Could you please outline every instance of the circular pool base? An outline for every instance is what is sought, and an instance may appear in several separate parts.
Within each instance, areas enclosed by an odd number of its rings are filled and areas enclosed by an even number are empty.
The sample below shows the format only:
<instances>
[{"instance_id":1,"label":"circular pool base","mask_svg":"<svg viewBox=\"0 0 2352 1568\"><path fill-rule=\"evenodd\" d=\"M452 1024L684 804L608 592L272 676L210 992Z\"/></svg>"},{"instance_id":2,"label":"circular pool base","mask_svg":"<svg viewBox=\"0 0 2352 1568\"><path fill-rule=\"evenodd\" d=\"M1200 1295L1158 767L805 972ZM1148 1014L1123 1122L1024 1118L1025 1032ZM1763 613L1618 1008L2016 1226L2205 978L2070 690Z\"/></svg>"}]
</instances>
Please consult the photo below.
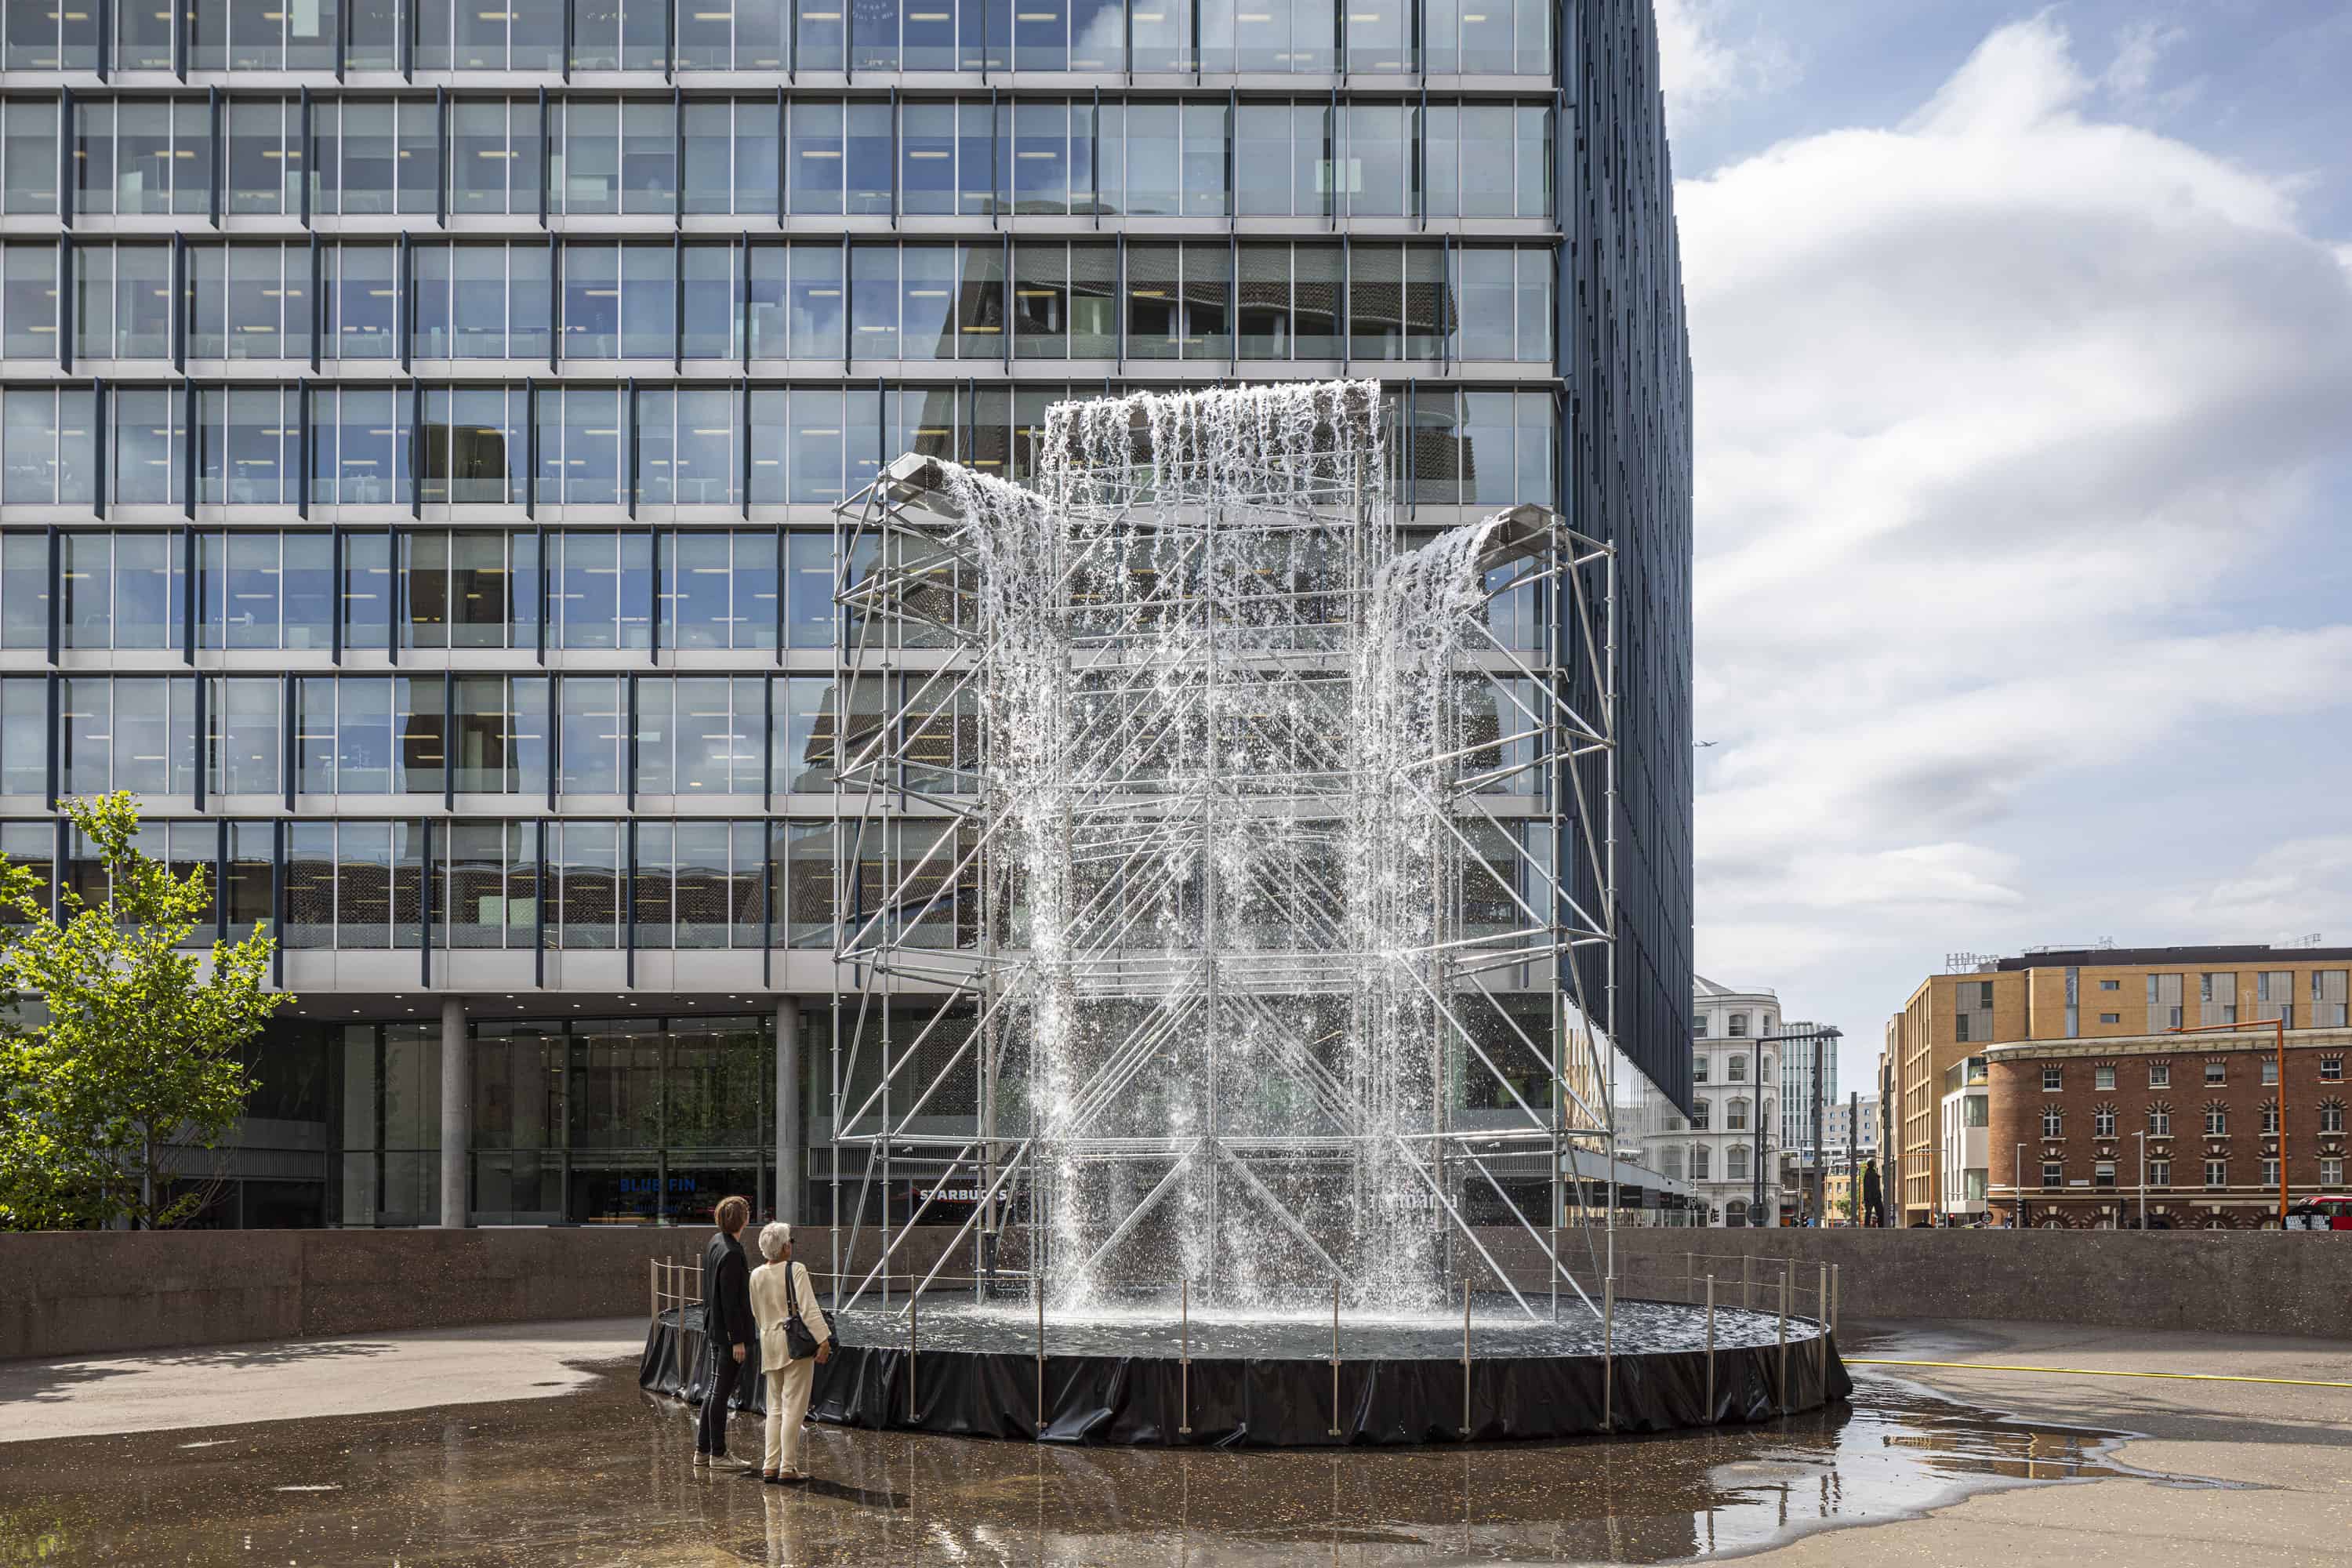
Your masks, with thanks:
<instances>
[{"instance_id":1,"label":"circular pool base","mask_svg":"<svg viewBox=\"0 0 2352 1568\"><path fill-rule=\"evenodd\" d=\"M1852 1385L1831 1335L1811 1321L1771 1314L1718 1308L1710 1355L1704 1308L1620 1299L1606 1349L1599 1320L1574 1298L1563 1299L1559 1320L1529 1321L1507 1295L1475 1300L1466 1346L1460 1316L1381 1320L1341 1317L1336 1356L1328 1310L1230 1320L1141 1302L1043 1328L1027 1306L926 1299L914 1323L872 1300L835 1319L841 1344L817 1373L811 1416L838 1425L1079 1444L1281 1447L1533 1440L1753 1422L1846 1398ZM650 1327L640 1384L697 1401L709 1381L697 1308L688 1308L682 1333L675 1310ZM762 1378L747 1377L734 1402L738 1408L761 1409Z\"/></svg>"}]
</instances>

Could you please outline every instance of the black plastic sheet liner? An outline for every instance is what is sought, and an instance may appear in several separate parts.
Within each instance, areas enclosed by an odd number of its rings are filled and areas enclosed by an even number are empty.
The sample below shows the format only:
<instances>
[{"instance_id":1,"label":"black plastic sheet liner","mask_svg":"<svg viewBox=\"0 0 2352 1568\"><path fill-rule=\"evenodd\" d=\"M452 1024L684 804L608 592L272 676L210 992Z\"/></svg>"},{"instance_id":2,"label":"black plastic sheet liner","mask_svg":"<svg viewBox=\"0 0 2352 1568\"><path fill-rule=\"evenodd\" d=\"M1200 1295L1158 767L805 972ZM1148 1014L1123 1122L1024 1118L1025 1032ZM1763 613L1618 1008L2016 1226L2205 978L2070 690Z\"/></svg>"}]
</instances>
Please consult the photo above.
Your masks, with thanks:
<instances>
[{"instance_id":1,"label":"black plastic sheet liner","mask_svg":"<svg viewBox=\"0 0 2352 1568\"><path fill-rule=\"evenodd\" d=\"M1703 1349L1615 1356L1612 1389L1596 1355L1475 1358L1468 1370L1468 1426L1465 1427L1465 1369L1458 1359L1344 1357L1335 1415L1331 1364L1311 1359L1192 1358L1188 1379L1177 1360L1160 1356L1047 1354L1043 1360L1043 1426L1040 1429L1039 1361L1033 1351L919 1351L837 1343L832 1359L816 1369L811 1415L837 1425L1078 1444L1272 1447L1432 1444L1538 1439L1758 1422L1849 1397L1853 1384L1830 1335L1790 1341L1784 1356L1778 1343L1723 1348L1715 1352L1714 1404L1707 1405L1707 1354ZM675 1309L650 1326L640 1370L641 1387L698 1404L710 1384L710 1363L702 1350L699 1307L688 1307L683 1335ZM740 1377L731 1408L765 1414L763 1377ZM744 1368L757 1372L756 1345Z\"/></svg>"}]
</instances>

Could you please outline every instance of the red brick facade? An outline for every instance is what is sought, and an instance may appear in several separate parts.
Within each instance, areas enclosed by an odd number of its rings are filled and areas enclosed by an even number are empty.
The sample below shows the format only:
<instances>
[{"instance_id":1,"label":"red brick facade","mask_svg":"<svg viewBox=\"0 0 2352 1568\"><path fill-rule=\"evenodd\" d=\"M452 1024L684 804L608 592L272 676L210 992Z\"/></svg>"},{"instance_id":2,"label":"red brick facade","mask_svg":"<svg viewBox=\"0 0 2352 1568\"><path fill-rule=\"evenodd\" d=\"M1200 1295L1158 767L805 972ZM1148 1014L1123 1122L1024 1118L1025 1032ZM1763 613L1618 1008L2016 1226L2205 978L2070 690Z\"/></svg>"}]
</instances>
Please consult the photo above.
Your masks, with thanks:
<instances>
[{"instance_id":1,"label":"red brick facade","mask_svg":"<svg viewBox=\"0 0 2352 1568\"><path fill-rule=\"evenodd\" d=\"M2274 1112L2280 1086L2265 1079L2277 1058L2267 1040L2258 1048L2234 1037L2208 1044L2192 1039L2025 1042L1994 1047L1989 1053L1990 1205L1995 1216L2013 1224L2021 1163L2026 1225L2083 1228L2135 1224L2140 1209L2142 1131L2150 1172L2146 1195L2148 1222L2176 1228L2250 1227L2277 1224ZM2346 1191L2346 1162L2352 1159L2352 1071L2344 1034L2329 1030L2326 1038L2300 1043L2289 1033L2284 1061L2288 1180L2291 1199Z\"/></svg>"}]
</instances>

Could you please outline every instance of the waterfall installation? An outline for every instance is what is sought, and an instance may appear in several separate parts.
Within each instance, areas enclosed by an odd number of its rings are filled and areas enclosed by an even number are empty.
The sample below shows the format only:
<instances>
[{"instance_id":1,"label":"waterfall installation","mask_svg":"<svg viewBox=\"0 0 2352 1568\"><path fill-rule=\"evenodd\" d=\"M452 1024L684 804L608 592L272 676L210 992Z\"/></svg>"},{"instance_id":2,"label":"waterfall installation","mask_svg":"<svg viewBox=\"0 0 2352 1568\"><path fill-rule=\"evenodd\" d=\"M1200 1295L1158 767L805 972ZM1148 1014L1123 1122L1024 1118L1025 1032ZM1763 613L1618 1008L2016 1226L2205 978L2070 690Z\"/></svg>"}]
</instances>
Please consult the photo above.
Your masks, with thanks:
<instances>
[{"instance_id":1,"label":"waterfall installation","mask_svg":"<svg viewBox=\"0 0 2352 1568\"><path fill-rule=\"evenodd\" d=\"M1152 393L1055 405L1025 455L1025 485L918 451L841 509L839 606L849 679L835 722L845 818L835 957L858 982L834 1023L832 1143L867 1153L862 1173L835 1184L836 1271L849 1352L817 1404L828 1419L1152 1441L1416 1441L1475 1427L1468 1342L1563 1379L1549 1415L1504 1435L1585 1430L1612 1420L1614 1360L1699 1342L1679 1307L1613 1301L1612 1208L1579 1173L1612 1157L1614 552L1544 507L1414 519L1396 500L1400 468L1378 384L1355 382ZM1321 1415L1236 1414L1218 1373L1328 1331ZM1377 1368L1434 1354L1465 1365L1459 1410L1398 1410ZM1034 1363L1026 1409L986 1394L1000 1356ZM1412 461L1469 464L1475 454L1416 443ZM1363 1385L1343 1421L1340 1367L1362 1363ZM1108 1360L1126 1395L1108 1405L1093 1373ZM1721 1418L1681 1409L1642 1416L1659 1425Z\"/></svg>"}]
</instances>

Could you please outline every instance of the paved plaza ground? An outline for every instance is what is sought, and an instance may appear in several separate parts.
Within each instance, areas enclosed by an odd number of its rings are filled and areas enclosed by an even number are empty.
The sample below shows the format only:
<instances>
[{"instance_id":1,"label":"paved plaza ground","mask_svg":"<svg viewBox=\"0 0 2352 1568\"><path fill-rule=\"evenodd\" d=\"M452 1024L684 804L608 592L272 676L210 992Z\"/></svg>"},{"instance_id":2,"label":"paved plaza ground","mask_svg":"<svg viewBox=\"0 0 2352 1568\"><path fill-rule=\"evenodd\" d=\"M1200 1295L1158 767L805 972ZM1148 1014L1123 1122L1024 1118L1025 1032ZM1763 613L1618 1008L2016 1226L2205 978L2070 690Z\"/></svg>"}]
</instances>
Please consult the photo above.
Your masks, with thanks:
<instances>
[{"instance_id":1,"label":"paved plaza ground","mask_svg":"<svg viewBox=\"0 0 2352 1568\"><path fill-rule=\"evenodd\" d=\"M688 1414L635 1388L640 1322L613 1321L425 1332L0 1365L0 1563L873 1564L1334 1565L1673 1561L1744 1552L1769 1564L2284 1564L2352 1562L2352 1387L2052 1376L2047 1373L1857 1366L1853 1406L1755 1427L1626 1440L1439 1449L1265 1453L1084 1449L817 1428L809 1436L815 1483L789 1489L693 1470ZM2352 1382L2352 1342L1916 1321L1846 1330L1850 1356ZM739 1416L736 1450L756 1453L756 1431Z\"/></svg>"}]
</instances>

